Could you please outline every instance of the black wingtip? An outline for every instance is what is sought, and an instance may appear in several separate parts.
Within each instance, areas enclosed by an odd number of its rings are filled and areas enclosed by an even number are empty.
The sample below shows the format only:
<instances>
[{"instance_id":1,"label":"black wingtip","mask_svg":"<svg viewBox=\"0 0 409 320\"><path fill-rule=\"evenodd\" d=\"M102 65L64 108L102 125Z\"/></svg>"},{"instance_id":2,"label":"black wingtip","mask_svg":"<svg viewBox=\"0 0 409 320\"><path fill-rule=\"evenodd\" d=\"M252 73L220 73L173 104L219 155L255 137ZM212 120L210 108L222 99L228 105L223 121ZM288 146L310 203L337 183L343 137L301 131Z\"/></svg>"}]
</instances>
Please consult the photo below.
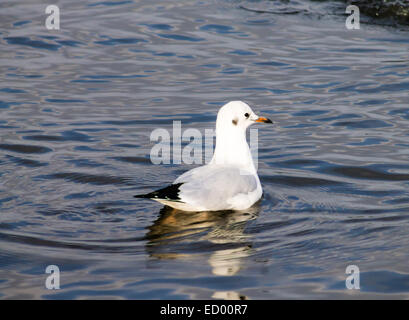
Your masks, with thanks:
<instances>
[{"instance_id":1,"label":"black wingtip","mask_svg":"<svg viewBox=\"0 0 409 320\"><path fill-rule=\"evenodd\" d=\"M142 194L140 195L135 195L132 197L137 198L150 198L146 195L148 194Z\"/></svg>"},{"instance_id":2,"label":"black wingtip","mask_svg":"<svg viewBox=\"0 0 409 320\"><path fill-rule=\"evenodd\" d=\"M134 198L141 198L156 199L160 199L174 201L180 201L179 194L179 187L184 183L179 183L177 184L173 184L169 186L152 192L147 194L135 195L134 194Z\"/></svg>"}]
</instances>

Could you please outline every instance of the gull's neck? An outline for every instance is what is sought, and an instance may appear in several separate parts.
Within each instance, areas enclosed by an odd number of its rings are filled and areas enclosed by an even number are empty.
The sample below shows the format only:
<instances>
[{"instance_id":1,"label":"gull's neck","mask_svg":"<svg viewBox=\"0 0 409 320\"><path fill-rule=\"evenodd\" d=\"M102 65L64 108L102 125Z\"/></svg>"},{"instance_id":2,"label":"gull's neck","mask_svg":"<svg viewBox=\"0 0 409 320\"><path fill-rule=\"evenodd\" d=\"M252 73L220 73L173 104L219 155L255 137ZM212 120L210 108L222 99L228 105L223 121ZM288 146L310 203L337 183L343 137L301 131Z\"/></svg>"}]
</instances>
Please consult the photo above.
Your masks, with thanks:
<instances>
[{"instance_id":1,"label":"gull's neck","mask_svg":"<svg viewBox=\"0 0 409 320\"><path fill-rule=\"evenodd\" d=\"M213 157L210 163L211 164L223 165L235 167L246 170L252 173L256 174L256 170L254 165L249 147L246 140L246 132L240 128L216 128L216 145Z\"/></svg>"}]
</instances>

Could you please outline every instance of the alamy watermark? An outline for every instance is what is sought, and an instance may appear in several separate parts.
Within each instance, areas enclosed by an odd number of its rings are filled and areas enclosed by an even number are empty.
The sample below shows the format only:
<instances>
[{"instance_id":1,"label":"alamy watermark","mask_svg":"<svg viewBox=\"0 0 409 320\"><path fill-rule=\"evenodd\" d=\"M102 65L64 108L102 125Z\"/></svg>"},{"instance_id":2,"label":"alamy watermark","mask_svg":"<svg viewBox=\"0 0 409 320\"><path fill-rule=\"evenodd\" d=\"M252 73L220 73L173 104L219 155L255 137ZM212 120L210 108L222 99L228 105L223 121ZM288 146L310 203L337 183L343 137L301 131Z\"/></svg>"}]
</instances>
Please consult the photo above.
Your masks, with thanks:
<instances>
[{"instance_id":1,"label":"alamy watermark","mask_svg":"<svg viewBox=\"0 0 409 320\"><path fill-rule=\"evenodd\" d=\"M45 13L50 15L46 18L45 25L48 30L60 30L60 10L58 6L54 5L48 5L45 10Z\"/></svg>"},{"instance_id":2,"label":"alamy watermark","mask_svg":"<svg viewBox=\"0 0 409 320\"><path fill-rule=\"evenodd\" d=\"M48 5L45 10L45 13L49 15L46 19L45 25L48 30L60 30L60 8L56 5ZM360 11L358 6L354 5L349 5L346 9L345 13L350 15L346 18L345 25L348 30L355 30L360 29Z\"/></svg>"},{"instance_id":3,"label":"alamy watermark","mask_svg":"<svg viewBox=\"0 0 409 320\"><path fill-rule=\"evenodd\" d=\"M345 24L346 28L349 30L361 29L360 28L360 11L358 6L354 5L349 5L346 9L345 13L350 14L347 18Z\"/></svg>"},{"instance_id":4,"label":"alamy watermark","mask_svg":"<svg viewBox=\"0 0 409 320\"><path fill-rule=\"evenodd\" d=\"M45 10L45 13L49 15L46 19L45 25L48 30L60 30L60 8L56 5L48 5ZM346 18L345 25L348 30L353 30L360 29L360 11L358 6L354 5L349 5L346 9L345 13L350 15Z\"/></svg>"},{"instance_id":5,"label":"alamy watermark","mask_svg":"<svg viewBox=\"0 0 409 320\"><path fill-rule=\"evenodd\" d=\"M359 290L360 288L360 271L358 266L354 265L348 265L345 272L350 276L347 276L345 283L347 289L352 290Z\"/></svg>"},{"instance_id":6,"label":"alamy watermark","mask_svg":"<svg viewBox=\"0 0 409 320\"><path fill-rule=\"evenodd\" d=\"M54 265L48 265L46 268L45 272L48 274L50 274L46 279L45 283L45 287L50 290L53 290L60 289L60 270L58 266Z\"/></svg>"},{"instance_id":7,"label":"alamy watermark","mask_svg":"<svg viewBox=\"0 0 409 320\"><path fill-rule=\"evenodd\" d=\"M214 141L216 136L216 131L213 129L205 129L204 136L198 129L192 128L188 128L182 132L182 128L181 121L173 121L172 133L163 128L158 128L152 131L150 135L150 142L157 142L152 148L150 154L150 159L153 164L201 164L199 165L208 164L212 160L213 154ZM252 127L249 131L249 145L254 165L257 170L258 163L258 129ZM181 143L187 143L183 148Z\"/></svg>"}]
</instances>

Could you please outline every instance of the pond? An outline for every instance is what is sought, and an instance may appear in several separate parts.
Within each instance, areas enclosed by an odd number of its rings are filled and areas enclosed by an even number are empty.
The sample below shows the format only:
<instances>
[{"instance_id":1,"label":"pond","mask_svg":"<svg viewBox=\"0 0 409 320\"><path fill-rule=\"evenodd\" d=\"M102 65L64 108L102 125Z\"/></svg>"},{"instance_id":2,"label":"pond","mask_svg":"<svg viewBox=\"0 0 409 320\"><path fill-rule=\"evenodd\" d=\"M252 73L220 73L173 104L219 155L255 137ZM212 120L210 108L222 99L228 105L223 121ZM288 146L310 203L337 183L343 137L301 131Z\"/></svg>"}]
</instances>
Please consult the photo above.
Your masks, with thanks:
<instances>
[{"instance_id":1,"label":"pond","mask_svg":"<svg viewBox=\"0 0 409 320\"><path fill-rule=\"evenodd\" d=\"M3 1L0 6L4 16L0 23L0 226L0 299L280 299L409 298L409 129L409 35L407 27L362 22L358 31L345 28L345 2L216 0L212 1L72 1L60 3L60 31L45 28L45 4L26 1ZM162 128L172 132L174 121L181 121L182 129L213 130L218 108L230 100L245 100L256 113L272 119L274 126L258 126L258 170L264 193L262 200L246 212L212 212L190 213L172 210L156 202L132 197L170 184L178 175L196 166L189 164L153 164L149 156L153 145L150 136L155 129ZM360 290L346 289L346 267L354 264L360 269ZM60 290L48 290L45 286L48 265L57 265L60 271Z\"/></svg>"}]
</instances>

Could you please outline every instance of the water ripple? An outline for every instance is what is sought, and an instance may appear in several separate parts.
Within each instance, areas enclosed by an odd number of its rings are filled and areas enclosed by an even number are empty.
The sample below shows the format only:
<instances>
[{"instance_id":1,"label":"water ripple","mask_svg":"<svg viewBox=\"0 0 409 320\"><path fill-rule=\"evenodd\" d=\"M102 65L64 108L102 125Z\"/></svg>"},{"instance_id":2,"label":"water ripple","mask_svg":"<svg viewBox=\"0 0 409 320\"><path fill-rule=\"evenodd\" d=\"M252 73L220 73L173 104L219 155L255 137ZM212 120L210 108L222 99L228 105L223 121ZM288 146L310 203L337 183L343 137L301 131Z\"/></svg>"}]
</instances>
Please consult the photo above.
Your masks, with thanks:
<instances>
[{"instance_id":1,"label":"water ripple","mask_svg":"<svg viewBox=\"0 0 409 320\"><path fill-rule=\"evenodd\" d=\"M46 30L40 12L23 0L8 3L0 42L3 47L0 65L5 80L0 89L0 248L0 295L2 299L113 298L201 299L350 298L350 292L345 292L345 266L356 263L360 268L362 289L355 295L359 298L407 298L409 202L408 129L408 38L406 29L368 25L368 18L363 16L360 32L345 31L345 3L330 1L219 1L215 3L166 1L72 1L63 11L60 31ZM168 131L172 138L173 121L181 121L183 129L213 130L218 108L230 99L247 101L256 113L272 118L274 126L256 126L258 140L258 166L264 196L255 206L244 212L211 212L185 213L162 206L157 202L133 199L133 194L162 187L193 166L185 164L152 165L149 154L156 141L149 139L153 130L160 128ZM62 289L55 292L39 290L37 278L48 264L60 265L63 274Z\"/></svg>"},{"instance_id":2,"label":"water ripple","mask_svg":"<svg viewBox=\"0 0 409 320\"><path fill-rule=\"evenodd\" d=\"M33 145L29 145L11 144L0 144L0 149L6 150L19 153L24 153L29 154L36 153L38 154L50 152L53 150L51 149L46 147Z\"/></svg>"}]
</instances>

